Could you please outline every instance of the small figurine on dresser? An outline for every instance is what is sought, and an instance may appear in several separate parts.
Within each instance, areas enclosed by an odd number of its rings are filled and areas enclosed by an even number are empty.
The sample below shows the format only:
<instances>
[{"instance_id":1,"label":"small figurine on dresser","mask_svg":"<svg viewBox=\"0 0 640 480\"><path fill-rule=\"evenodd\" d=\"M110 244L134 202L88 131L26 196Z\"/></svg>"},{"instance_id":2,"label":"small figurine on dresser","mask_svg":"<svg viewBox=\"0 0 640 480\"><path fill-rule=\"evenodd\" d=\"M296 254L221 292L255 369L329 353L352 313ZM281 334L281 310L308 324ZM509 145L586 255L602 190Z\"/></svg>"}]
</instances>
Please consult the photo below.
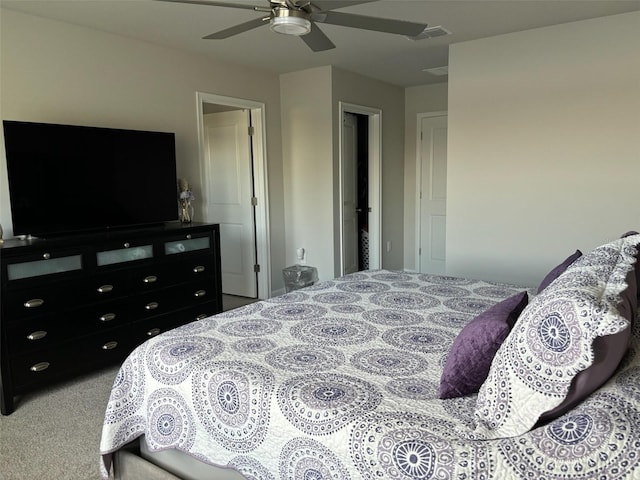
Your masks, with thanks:
<instances>
[{"instance_id":1,"label":"small figurine on dresser","mask_svg":"<svg viewBox=\"0 0 640 480\"><path fill-rule=\"evenodd\" d=\"M193 219L193 207L191 202L195 199L195 197L191 189L187 180L181 177L178 181L178 189L179 217L182 223L191 223Z\"/></svg>"}]
</instances>

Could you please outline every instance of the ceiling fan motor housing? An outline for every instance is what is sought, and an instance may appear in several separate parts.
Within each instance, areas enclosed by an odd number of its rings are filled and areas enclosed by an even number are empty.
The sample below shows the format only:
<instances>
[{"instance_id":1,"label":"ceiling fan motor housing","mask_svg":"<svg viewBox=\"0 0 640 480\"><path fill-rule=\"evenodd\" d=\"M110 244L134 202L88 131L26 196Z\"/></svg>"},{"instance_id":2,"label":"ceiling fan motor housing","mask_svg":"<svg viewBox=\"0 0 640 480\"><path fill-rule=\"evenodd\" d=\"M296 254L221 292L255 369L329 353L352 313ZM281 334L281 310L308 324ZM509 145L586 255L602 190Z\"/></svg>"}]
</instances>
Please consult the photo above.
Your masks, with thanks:
<instances>
[{"instance_id":1,"label":"ceiling fan motor housing","mask_svg":"<svg viewBox=\"0 0 640 480\"><path fill-rule=\"evenodd\" d=\"M304 11L293 9L277 7L273 9L273 15L270 21L270 27L274 32L290 35L294 35L299 36L308 34L311 30L311 26L310 15Z\"/></svg>"}]
</instances>

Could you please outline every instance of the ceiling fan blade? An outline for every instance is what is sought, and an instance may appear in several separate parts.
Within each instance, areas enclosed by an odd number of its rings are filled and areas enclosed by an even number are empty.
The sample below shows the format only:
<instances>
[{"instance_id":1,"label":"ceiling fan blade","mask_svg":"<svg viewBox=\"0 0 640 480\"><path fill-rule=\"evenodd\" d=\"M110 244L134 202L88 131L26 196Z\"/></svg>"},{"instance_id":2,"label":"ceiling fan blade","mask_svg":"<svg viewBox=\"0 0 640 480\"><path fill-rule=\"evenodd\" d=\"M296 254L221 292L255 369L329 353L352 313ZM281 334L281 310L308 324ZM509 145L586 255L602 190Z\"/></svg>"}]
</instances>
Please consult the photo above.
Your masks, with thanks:
<instances>
[{"instance_id":1,"label":"ceiling fan blade","mask_svg":"<svg viewBox=\"0 0 640 480\"><path fill-rule=\"evenodd\" d=\"M415 36L421 33L427 27L427 23L417 23L406 21L373 17L332 11L324 11L311 14L312 20L322 23L382 32L410 36Z\"/></svg>"},{"instance_id":2,"label":"ceiling fan blade","mask_svg":"<svg viewBox=\"0 0 640 480\"><path fill-rule=\"evenodd\" d=\"M259 18L240 24L228 28L211 34L202 38L204 39L225 39L227 38L267 24L268 24L268 17L264 18Z\"/></svg>"},{"instance_id":3,"label":"ceiling fan blade","mask_svg":"<svg viewBox=\"0 0 640 480\"><path fill-rule=\"evenodd\" d=\"M314 7L316 7L322 11L327 11L365 3L371 3L378 0L307 0L309 1L298 0L297 4L303 7L310 3Z\"/></svg>"},{"instance_id":4,"label":"ceiling fan blade","mask_svg":"<svg viewBox=\"0 0 640 480\"><path fill-rule=\"evenodd\" d=\"M245 9L257 11L271 11L268 7L261 6L257 6L245 4L231 3L217 1L195 0L155 0L158 1L173 3L195 4L199 5L212 6L226 7L233 8Z\"/></svg>"},{"instance_id":5,"label":"ceiling fan blade","mask_svg":"<svg viewBox=\"0 0 640 480\"><path fill-rule=\"evenodd\" d=\"M300 37L307 45L309 48L315 52L329 50L335 48L335 46L332 42L320 29L314 22L311 22L311 31L307 34Z\"/></svg>"}]
</instances>

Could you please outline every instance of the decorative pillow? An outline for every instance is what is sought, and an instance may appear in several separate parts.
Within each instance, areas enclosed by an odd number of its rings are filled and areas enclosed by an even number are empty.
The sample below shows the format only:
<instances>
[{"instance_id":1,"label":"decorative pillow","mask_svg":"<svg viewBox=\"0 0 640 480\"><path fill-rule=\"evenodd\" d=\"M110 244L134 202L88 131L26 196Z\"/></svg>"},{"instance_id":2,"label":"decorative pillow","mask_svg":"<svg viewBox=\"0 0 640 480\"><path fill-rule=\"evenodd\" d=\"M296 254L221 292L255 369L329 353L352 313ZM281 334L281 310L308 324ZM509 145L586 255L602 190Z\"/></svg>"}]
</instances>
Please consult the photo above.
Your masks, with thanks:
<instances>
[{"instance_id":1,"label":"decorative pillow","mask_svg":"<svg viewBox=\"0 0 640 480\"><path fill-rule=\"evenodd\" d=\"M626 278L627 287L621 294L617 308L620 315L629 321L630 325L619 333L597 337L593 343L594 359L592 365L580 372L573 378L568 392L561 404L551 410L544 413L540 416L538 423L540 425L548 422L564 414L578 404L608 380L618 367L628 348L631 340L631 326L636 315L638 305L636 272L639 264L636 259L635 269L628 272Z\"/></svg>"},{"instance_id":2,"label":"decorative pillow","mask_svg":"<svg viewBox=\"0 0 640 480\"><path fill-rule=\"evenodd\" d=\"M628 287L626 279L636 260L636 246L640 241L640 234L620 239L597 248L578 259L547 288L534 298L522 313L516 325L494 357L487 379L480 389L476 405L476 432L488 438L497 438L517 436L529 431L536 423L541 415L559 406L567 395L574 377L594 363L594 340L598 337L617 334L630 326L630 322L620 314L618 307L622 294Z\"/></svg>"},{"instance_id":3,"label":"decorative pillow","mask_svg":"<svg viewBox=\"0 0 640 480\"><path fill-rule=\"evenodd\" d=\"M463 328L455 340L448 355L443 371L440 384L439 397L444 399L464 396L477 391L485 380L495 354L515 323L518 317L529 301L527 292L521 292L498 303L479 315Z\"/></svg>"},{"instance_id":4,"label":"decorative pillow","mask_svg":"<svg viewBox=\"0 0 640 480\"><path fill-rule=\"evenodd\" d=\"M568 257L561 263L552 269L543 279L538 288L537 292L538 294L551 283L559 276L577 259L582 256L582 252L579 250L575 250L577 251Z\"/></svg>"}]
</instances>

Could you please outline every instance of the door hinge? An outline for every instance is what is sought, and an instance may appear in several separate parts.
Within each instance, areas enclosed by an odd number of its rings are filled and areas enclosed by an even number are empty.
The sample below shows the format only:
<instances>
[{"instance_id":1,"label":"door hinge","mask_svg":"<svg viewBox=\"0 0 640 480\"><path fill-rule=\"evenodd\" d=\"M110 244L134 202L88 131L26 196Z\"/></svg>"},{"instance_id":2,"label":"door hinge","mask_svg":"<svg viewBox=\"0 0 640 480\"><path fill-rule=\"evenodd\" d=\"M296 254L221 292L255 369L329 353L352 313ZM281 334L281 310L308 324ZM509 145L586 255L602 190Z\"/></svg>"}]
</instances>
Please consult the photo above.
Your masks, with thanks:
<instances>
[{"instance_id":1,"label":"door hinge","mask_svg":"<svg viewBox=\"0 0 640 480\"><path fill-rule=\"evenodd\" d=\"M260 273L260 266L259 264L255 264L254 267L254 273Z\"/></svg>"},{"instance_id":2,"label":"door hinge","mask_svg":"<svg viewBox=\"0 0 640 480\"><path fill-rule=\"evenodd\" d=\"M255 133L255 128L253 126L249 126L248 129L248 134L249 136L253 136Z\"/></svg>"},{"instance_id":3,"label":"door hinge","mask_svg":"<svg viewBox=\"0 0 640 480\"><path fill-rule=\"evenodd\" d=\"M251 200L251 204L252 206L256 206L258 205L258 201L257 197L252 197Z\"/></svg>"},{"instance_id":4,"label":"door hinge","mask_svg":"<svg viewBox=\"0 0 640 480\"><path fill-rule=\"evenodd\" d=\"M421 254L421 248L419 248L418 253L419 257Z\"/></svg>"}]
</instances>

